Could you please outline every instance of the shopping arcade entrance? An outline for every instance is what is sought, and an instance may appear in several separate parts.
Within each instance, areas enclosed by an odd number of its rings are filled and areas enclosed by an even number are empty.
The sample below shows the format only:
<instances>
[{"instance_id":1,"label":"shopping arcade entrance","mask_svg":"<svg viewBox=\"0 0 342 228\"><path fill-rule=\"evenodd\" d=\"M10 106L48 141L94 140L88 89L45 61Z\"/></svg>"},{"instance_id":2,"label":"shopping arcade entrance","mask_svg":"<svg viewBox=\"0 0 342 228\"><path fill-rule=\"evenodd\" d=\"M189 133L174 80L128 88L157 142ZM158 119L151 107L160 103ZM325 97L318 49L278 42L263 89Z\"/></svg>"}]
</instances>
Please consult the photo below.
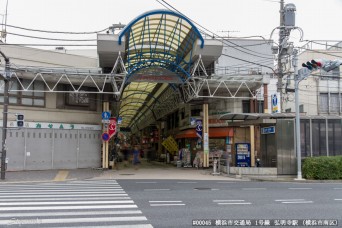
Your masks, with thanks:
<instances>
[{"instance_id":1,"label":"shopping arcade entrance","mask_svg":"<svg viewBox=\"0 0 342 228\"><path fill-rule=\"evenodd\" d=\"M117 115L123 115L123 126L127 126L137 130L149 125L177 108L177 104L183 101L187 102L200 98L237 98L256 99L255 88L262 84L262 76L255 75L252 80L239 76L232 76L221 79L210 77L212 72L206 72L222 52L222 44L215 40L204 40L198 30L186 17L170 11L158 10L145 13L138 17L126 26L120 34L98 34L98 50L101 69L36 67L20 66L11 66L12 81L18 81L18 87L11 87L10 92L51 92L80 94L89 93L109 94L111 99L118 101ZM38 90L33 87L35 81L44 81L44 89ZM115 43L107 52L102 50L107 48L105 44L108 40ZM21 83L21 79L26 79L32 81L26 84ZM82 87L93 87L92 91L85 91ZM68 89L63 88L58 85L68 85ZM245 90L244 94L238 93ZM202 93L206 89L206 94Z\"/></svg>"}]
</instances>

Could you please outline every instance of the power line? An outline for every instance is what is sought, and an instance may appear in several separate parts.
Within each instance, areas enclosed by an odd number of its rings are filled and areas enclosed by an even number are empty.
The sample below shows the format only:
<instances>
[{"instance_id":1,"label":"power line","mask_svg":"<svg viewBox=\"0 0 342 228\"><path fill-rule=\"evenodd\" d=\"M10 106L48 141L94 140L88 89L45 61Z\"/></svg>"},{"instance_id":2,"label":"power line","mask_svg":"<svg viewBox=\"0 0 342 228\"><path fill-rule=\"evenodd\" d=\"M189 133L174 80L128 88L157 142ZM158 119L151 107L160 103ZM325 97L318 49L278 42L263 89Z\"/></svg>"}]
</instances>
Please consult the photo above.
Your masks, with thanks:
<instances>
[{"instance_id":1,"label":"power line","mask_svg":"<svg viewBox=\"0 0 342 228\"><path fill-rule=\"evenodd\" d=\"M27 28L11 25L6 25L8 27L19 29L25 30L28 31L39 32L46 33L50 33L67 34L94 34L102 32L108 30L108 28L102 29L102 30L87 32L73 32L57 31L42 30ZM4 25L6 24L0 24L0 25Z\"/></svg>"},{"instance_id":2,"label":"power line","mask_svg":"<svg viewBox=\"0 0 342 228\"><path fill-rule=\"evenodd\" d=\"M6 33L11 35L24 37L36 39L50 40L61 41L72 41L83 42L98 41L95 39L63 39L53 38L41 37L25 35L14 33L12 33L8 32Z\"/></svg>"},{"instance_id":3,"label":"power line","mask_svg":"<svg viewBox=\"0 0 342 228\"><path fill-rule=\"evenodd\" d=\"M187 17L182 13L174 7L168 3L164 0L160 0L164 3L170 7L175 11L179 13L190 20L191 21L195 24L197 25L206 31L208 31L210 34L203 32L207 35L211 36L211 34L219 38L223 39L222 43L227 42L228 42L237 46L248 51L263 55L265 55L269 56L269 55L254 51L241 46L233 42L228 40L224 40L223 37L222 37L207 29L198 23L194 21ZM155 0L166 8L170 10L170 8L169 8L163 4L158 0ZM233 48L239 51L243 52L250 55L252 55L254 54L248 53L247 53L237 48ZM254 55L254 56L260 57L263 58L267 58L265 57ZM268 43L266 42L265 42L266 44Z\"/></svg>"}]
</instances>

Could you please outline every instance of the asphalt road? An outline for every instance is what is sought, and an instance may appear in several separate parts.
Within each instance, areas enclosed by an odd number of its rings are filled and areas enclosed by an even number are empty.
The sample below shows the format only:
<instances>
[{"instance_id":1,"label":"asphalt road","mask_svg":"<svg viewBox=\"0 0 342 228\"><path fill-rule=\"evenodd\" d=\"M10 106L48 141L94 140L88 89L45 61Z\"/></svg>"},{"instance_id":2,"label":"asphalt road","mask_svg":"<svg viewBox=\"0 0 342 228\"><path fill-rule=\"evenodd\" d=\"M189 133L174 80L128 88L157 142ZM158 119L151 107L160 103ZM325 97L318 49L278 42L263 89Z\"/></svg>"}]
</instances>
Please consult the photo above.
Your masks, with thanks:
<instances>
[{"instance_id":1,"label":"asphalt road","mask_svg":"<svg viewBox=\"0 0 342 228\"><path fill-rule=\"evenodd\" d=\"M223 222L241 220L255 220L252 224L261 220L258 225L266 220L272 220L271 223L289 221L296 222L297 220L301 226L304 218L315 223L316 227L326 227L323 222L328 222L332 225L336 225L336 221L330 220L338 220L340 226L342 226L342 183L301 183L293 182L289 183L281 182L244 182L222 181L202 181L196 180L192 181L176 180L118 180L118 182L128 194L147 218L150 224L154 227L197 227L192 225L194 219L199 219L202 224L210 220L212 224L216 222Z\"/></svg>"},{"instance_id":2,"label":"asphalt road","mask_svg":"<svg viewBox=\"0 0 342 228\"><path fill-rule=\"evenodd\" d=\"M124 179L120 180L108 179L104 180L86 180L28 183L5 183L0 185L0 227L22 227L33 228L44 227L83 228L87 227L106 228L110 227L121 228L138 228L165 227L169 228L188 227L198 227L205 224L213 226L222 224L226 227L230 222L234 225L244 227L257 224L261 227L266 227L266 224L278 224L283 227L287 223L302 225L309 222L317 227L329 227L322 224L342 225L342 183L255 182L251 181L187 180L160 180ZM194 221L197 225L193 226Z\"/></svg>"}]
</instances>

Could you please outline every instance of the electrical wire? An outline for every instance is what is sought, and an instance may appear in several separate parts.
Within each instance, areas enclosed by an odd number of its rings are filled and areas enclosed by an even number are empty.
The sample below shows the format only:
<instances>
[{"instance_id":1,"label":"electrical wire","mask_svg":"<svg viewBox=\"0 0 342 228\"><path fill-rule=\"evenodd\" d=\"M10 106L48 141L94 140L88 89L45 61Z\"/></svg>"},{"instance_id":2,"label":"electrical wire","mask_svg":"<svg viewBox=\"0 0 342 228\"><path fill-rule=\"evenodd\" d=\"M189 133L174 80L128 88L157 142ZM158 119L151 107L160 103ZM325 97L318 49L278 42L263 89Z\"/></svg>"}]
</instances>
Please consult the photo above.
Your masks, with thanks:
<instances>
[{"instance_id":1,"label":"electrical wire","mask_svg":"<svg viewBox=\"0 0 342 228\"><path fill-rule=\"evenodd\" d=\"M251 50L241 46L231 41L227 40L225 40L220 36L213 32L207 29L198 23L194 21L187 17L182 13L174 7L168 3L164 0L161 0L163 3L165 3L163 5L159 0L156 0L158 3L162 5L166 8L170 10L170 6L173 10L175 11L187 18L192 22L200 27L204 30L210 33L210 34L204 32L206 35L211 36L211 34L224 40L222 42L227 42L237 46L248 51L263 55L269 56L269 55L262 53ZM237 48L233 48L241 52L251 55L268 59L265 57L259 56L249 53L248 53ZM169 6L169 7L165 6L165 4L167 5ZM266 42L265 42L266 44L268 43ZM271 59L273 59L272 57Z\"/></svg>"},{"instance_id":2,"label":"electrical wire","mask_svg":"<svg viewBox=\"0 0 342 228\"><path fill-rule=\"evenodd\" d=\"M232 56L225 54L221 54L224 56L228 57L242 61L250 63L254 65L258 65L272 70L274 74L278 74L274 71L274 69L268 66L261 64L260 64L246 60Z\"/></svg>"},{"instance_id":3,"label":"electrical wire","mask_svg":"<svg viewBox=\"0 0 342 228\"><path fill-rule=\"evenodd\" d=\"M41 37L25 35L14 33L8 32L6 33L11 35L24 37L38 39L48 40L63 41L71 41L84 42L97 41L97 39L63 39L53 38Z\"/></svg>"},{"instance_id":4,"label":"electrical wire","mask_svg":"<svg viewBox=\"0 0 342 228\"><path fill-rule=\"evenodd\" d=\"M70 32L56 31L42 30L26 28L12 25L6 25L8 27L19 29L25 30L28 31L39 32L46 33L50 33L67 34L95 34L106 31L107 30L109 29L107 28L101 30L89 32ZM0 25L5 25L5 24L0 23Z\"/></svg>"}]
</instances>

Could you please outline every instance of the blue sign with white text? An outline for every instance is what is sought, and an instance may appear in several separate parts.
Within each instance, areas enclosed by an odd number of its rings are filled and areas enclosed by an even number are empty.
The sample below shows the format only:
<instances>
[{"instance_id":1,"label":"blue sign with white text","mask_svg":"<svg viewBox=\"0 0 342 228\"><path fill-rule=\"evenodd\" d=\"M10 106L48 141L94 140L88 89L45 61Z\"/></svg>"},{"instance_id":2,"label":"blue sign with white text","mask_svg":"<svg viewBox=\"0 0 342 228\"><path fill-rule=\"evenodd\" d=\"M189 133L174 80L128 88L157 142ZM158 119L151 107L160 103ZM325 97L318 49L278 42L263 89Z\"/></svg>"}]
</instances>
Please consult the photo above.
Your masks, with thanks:
<instances>
[{"instance_id":1,"label":"blue sign with white text","mask_svg":"<svg viewBox=\"0 0 342 228\"><path fill-rule=\"evenodd\" d=\"M271 126L269 127L265 127L261 128L261 134L274 134L275 132L275 126Z\"/></svg>"}]
</instances>

